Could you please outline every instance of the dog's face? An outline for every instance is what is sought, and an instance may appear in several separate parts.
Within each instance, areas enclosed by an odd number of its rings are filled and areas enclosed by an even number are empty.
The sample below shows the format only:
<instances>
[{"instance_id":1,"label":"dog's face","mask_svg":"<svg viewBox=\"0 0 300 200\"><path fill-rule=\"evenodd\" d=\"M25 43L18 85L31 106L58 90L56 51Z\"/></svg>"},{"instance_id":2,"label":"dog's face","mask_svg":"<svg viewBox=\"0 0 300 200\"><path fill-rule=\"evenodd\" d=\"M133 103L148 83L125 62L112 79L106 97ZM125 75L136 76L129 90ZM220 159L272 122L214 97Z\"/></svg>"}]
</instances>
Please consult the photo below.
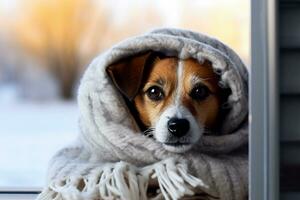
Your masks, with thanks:
<instances>
[{"instance_id":1,"label":"dog's face","mask_svg":"<svg viewBox=\"0 0 300 200\"><path fill-rule=\"evenodd\" d=\"M152 133L155 139L162 144L167 150L180 153L189 150L200 138L206 129L213 128L217 121L220 107L220 89L218 85L218 76L214 73L210 62L206 60L203 64L199 64L195 59L179 60L174 57L166 57L162 58L156 57L149 58L151 54L147 54L137 58L133 58L129 61L123 62L110 66L108 71L117 86L128 98L132 100L142 122ZM123 75L128 80L119 80L120 70L126 66L127 71L123 69ZM130 69L135 63L135 70ZM131 81L131 86L124 86L130 83ZM134 79L134 82L128 79ZM151 61L147 63L150 58Z\"/></svg>"}]
</instances>

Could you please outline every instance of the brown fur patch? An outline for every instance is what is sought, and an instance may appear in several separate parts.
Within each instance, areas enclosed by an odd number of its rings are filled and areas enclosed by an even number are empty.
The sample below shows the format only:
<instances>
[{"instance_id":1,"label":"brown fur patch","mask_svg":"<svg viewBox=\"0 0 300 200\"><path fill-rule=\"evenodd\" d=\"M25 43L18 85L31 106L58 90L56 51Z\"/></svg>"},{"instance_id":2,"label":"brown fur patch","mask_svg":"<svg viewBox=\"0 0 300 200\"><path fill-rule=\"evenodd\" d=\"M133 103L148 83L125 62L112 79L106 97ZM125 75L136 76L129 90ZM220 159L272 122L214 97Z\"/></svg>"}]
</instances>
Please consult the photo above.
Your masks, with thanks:
<instances>
[{"instance_id":1,"label":"brown fur patch","mask_svg":"<svg viewBox=\"0 0 300 200\"><path fill-rule=\"evenodd\" d=\"M163 111L167 107L173 102L173 92L175 89L176 78L177 60L176 58L166 58L158 61L153 65L144 79L142 85L142 89L138 94L134 100L135 105L139 113L141 119L143 123L147 126L152 126L157 118ZM153 101L147 97L146 92L151 86L158 86L163 88L165 97L163 101L157 102Z\"/></svg>"},{"instance_id":2,"label":"brown fur patch","mask_svg":"<svg viewBox=\"0 0 300 200\"><path fill-rule=\"evenodd\" d=\"M218 76L214 73L210 62L206 60L203 64L199 64L195 59L188 59L184 60L183 75L184 76L179 78L182 79L183 88L180 94L180 98L182 103L192 114L196 119L206 127L213 127L216 123L218 116L220 104L220 100L219 95L220 89L218 85ZM141 89L135 98L134 103L142 121L145 125L149 127L154 125L156 121L164 110L174 103L177 84L177 78L178 58L168 57L157 61L148 71L146 75L143 79ZM211 92L208 97L201 101L195 100L190 97L190 92L195 86L191 80L193 77L201 80L201 84L204 84ZM158 86L162 88L165 96L163 100L159 101L154 101L148 98L146 91L153 86Z\"/></svg>"},{"instance_id":3,"label":"brown fur patch","mask_svg":"<svg viewBox=\"0 0 300 200\"><path fill-rule=\"evenodd\" d=\"M218 76L214 73L210 62L206 61L202 64L198 63L195 59L189 59L184 61L183 76L184 76L183 80L184 84L183 99L183 103L198 120L207 127L211 127L216 124L218 116L220 104L220 99L219 95L220 89L218 85ZM210 95L205 99L201 101L195 101L188 95L195 85L191 85L191 79L196 76L201 82L203 84L211 91Z\"/></svg>"}]
</instances>

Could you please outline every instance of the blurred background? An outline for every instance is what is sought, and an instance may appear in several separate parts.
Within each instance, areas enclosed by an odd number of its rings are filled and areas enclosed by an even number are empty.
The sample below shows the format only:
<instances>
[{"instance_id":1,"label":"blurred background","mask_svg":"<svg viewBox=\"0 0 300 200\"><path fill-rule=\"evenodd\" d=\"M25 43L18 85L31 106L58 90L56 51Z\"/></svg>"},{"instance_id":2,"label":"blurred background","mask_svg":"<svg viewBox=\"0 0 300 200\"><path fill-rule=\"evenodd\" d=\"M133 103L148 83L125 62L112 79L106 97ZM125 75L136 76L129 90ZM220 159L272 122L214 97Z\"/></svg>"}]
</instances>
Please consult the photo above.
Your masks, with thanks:
<instances>
[{"instance_id":1,"label":"blurred background","mask_svg":"<svg viewBox=\"0 0 300 200\"><path fill-rule=\"evenodd\" d=\"M249 66L250 56L250 0L215 0L211 1L195 0L114 0L107 1L101 0L0 0L0 162L0 189L15 188L41 188L45 180L48 161L55 151L75 139L78 132L77 127L78 110L76 104L76 91L83 72L93 57L97 55L114 44L126 38L146 32L159 27L172 27L183 28L205 33L219 39L234 49L242 58L247 66Z\"/></svg>"}]
</instances>

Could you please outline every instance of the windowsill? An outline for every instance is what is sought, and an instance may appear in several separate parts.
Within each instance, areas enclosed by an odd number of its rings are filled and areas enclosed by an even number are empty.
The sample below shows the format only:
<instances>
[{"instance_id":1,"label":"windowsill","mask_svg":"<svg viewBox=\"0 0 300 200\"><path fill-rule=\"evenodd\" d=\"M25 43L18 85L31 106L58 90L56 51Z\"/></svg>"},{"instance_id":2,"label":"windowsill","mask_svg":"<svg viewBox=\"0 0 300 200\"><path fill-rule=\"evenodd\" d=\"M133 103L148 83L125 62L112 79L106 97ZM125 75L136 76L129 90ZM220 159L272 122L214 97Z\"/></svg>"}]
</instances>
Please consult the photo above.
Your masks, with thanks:
<instances>
[{"instance_id":1,"label":"windowsill","mask_svg":"<svg viewBox=\"0 0 300 200\"><path fill-rule=\"evenodd\" d=\"M0 187L0 200L32 200L36 199L37 195L40 193L42 188L6 188Z\"/></svg>"}]
</instances>

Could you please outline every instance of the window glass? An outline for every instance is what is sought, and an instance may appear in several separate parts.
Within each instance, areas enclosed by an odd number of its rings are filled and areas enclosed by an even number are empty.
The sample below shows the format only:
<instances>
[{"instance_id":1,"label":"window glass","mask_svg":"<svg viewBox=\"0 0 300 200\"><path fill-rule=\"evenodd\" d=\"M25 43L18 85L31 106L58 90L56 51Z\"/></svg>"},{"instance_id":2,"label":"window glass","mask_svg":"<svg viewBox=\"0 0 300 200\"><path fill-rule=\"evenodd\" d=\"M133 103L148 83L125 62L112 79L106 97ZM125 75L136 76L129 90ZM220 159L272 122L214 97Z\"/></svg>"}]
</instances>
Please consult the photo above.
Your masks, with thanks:
<instances>
[{"instance_id":1,"label":"window glass","mask_svg":"<svg viewBox=\"0 0 300 200\"><path fill-rule=\"evenodd\" d=\"M130 0L126 1L120 0L105 1L101 0L1 0L0 5L0 189L11 188L41 188L46 178L47 164L52 155L60 148L75 139L78 133L78 109L76 103L76 93L80 78L87 65L96 55L117 42L129 37L160 27L174 27L188 29L208 34L221 40L236 50L245 62L249 64L250 1L232 0L197 1L191 0Z\"/></svg>"}]
</instances>

